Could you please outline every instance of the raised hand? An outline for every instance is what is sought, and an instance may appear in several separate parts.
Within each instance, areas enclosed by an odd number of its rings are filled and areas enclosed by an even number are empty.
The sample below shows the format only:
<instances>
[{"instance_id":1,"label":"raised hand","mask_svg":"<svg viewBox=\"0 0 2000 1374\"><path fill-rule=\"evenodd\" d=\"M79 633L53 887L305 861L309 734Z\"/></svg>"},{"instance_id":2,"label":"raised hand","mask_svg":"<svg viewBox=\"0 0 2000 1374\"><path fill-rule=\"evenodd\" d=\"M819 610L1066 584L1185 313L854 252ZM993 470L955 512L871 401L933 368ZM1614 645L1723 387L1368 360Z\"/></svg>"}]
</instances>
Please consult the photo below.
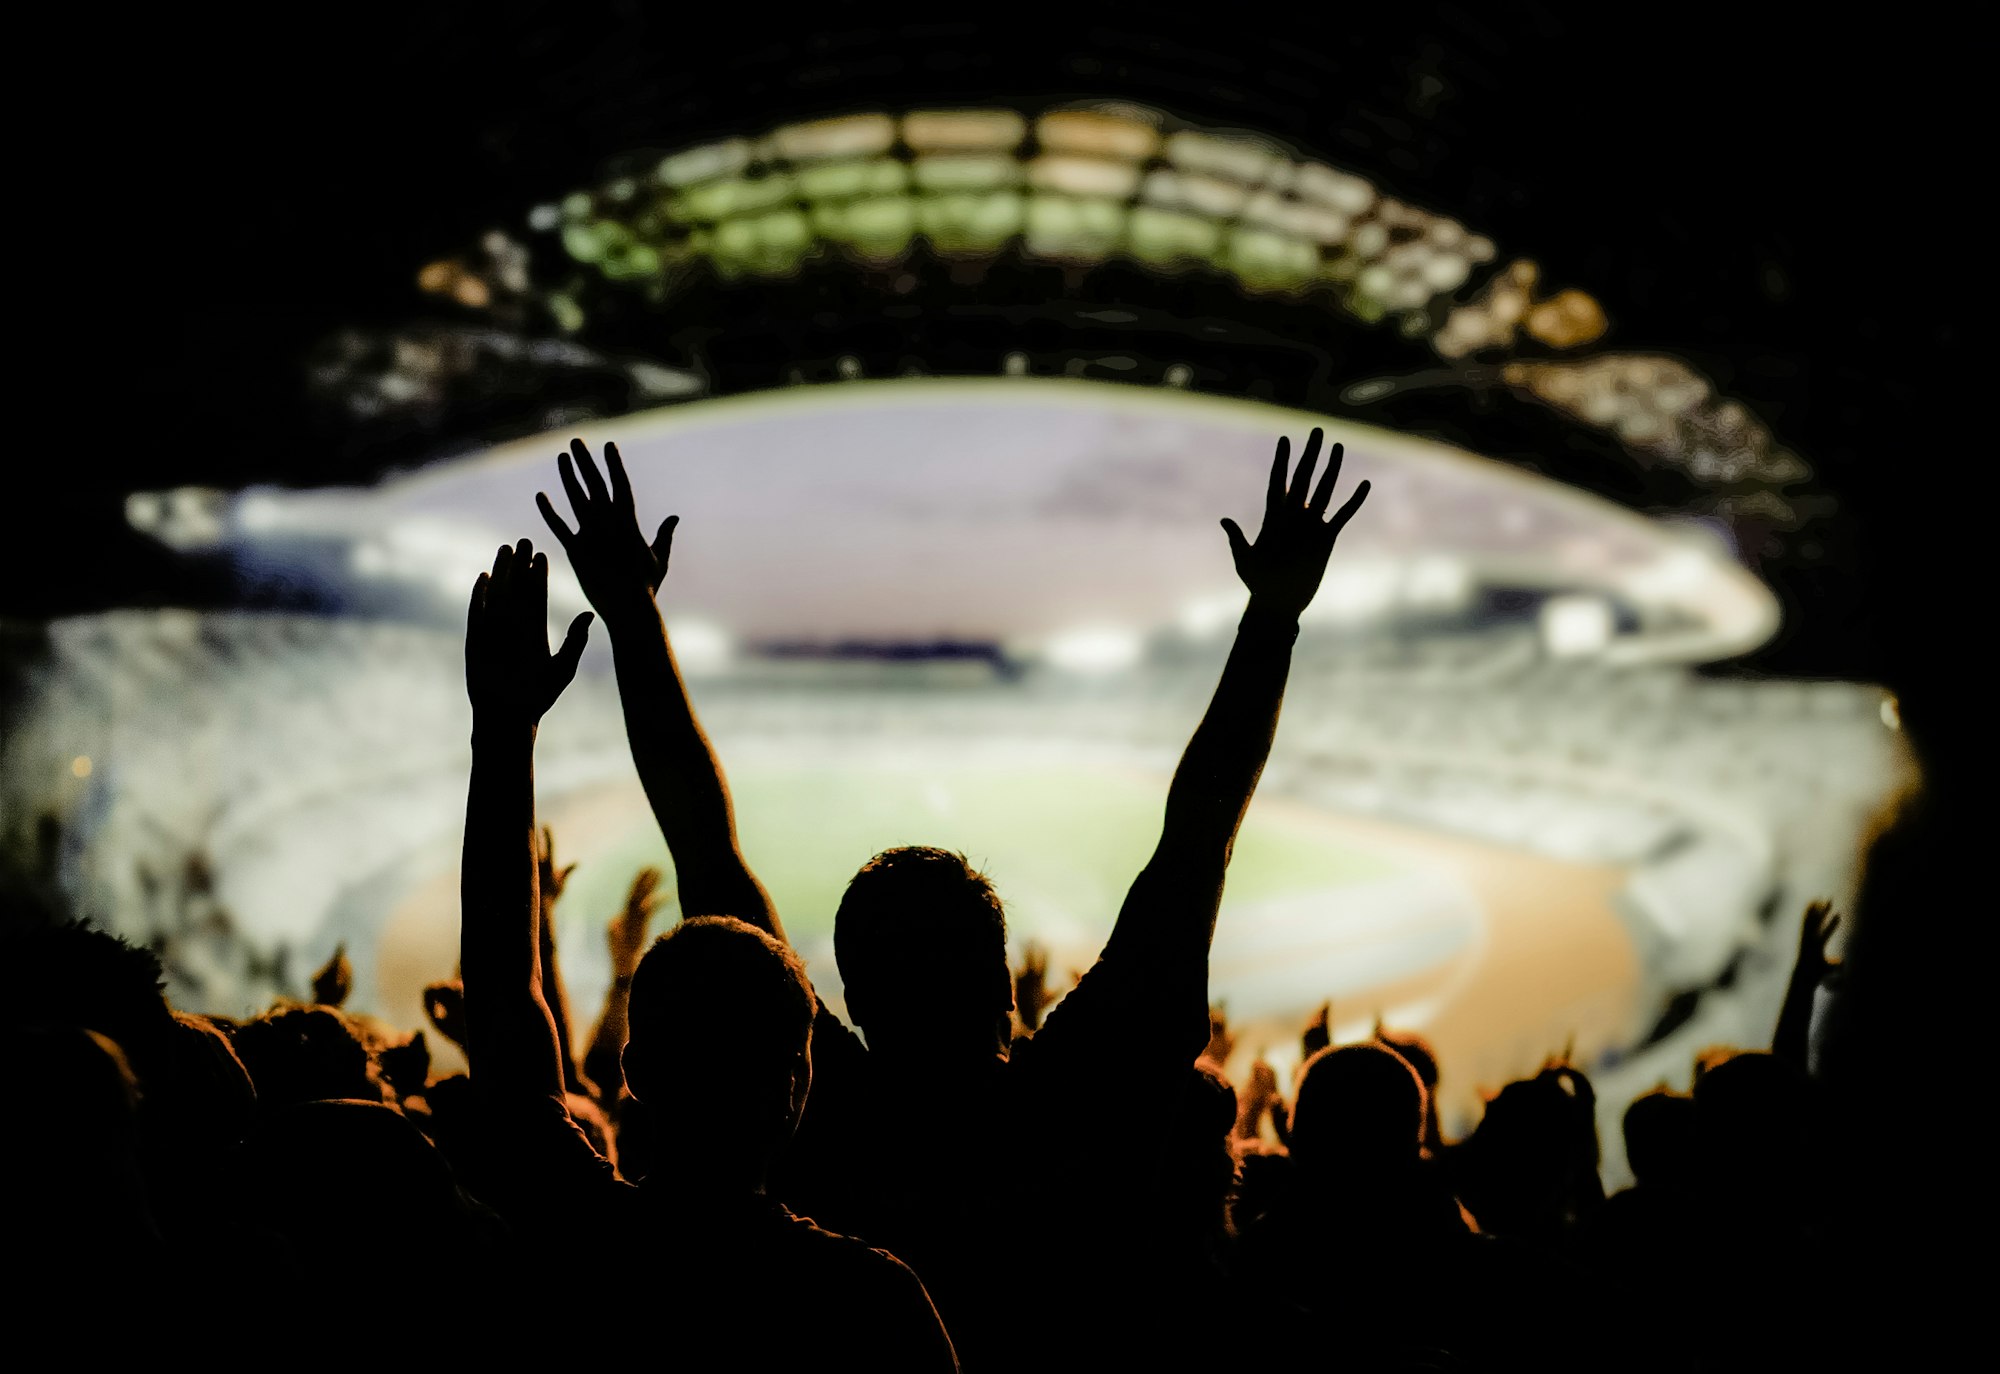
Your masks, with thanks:
<instances>
[{"instance_id":1,"label":"raised hand","mask_svg":"<svg viewBox=\"0 0 2000 1374\"><path fill-rule=\"evenodd\" d=\"M629 481L616 444L606 444L604 449L609 485L580 438L559 459L559 473L578 526L573 532L563 520L545 493L537 493L537 504L546 522L560 541L590 602L608 618L650 605L666 574L678 515L666 518L649 544L639 527Z\"/></svg>"},{"instance_id":2,"label":"raised hand","mask_svg":"<svg viewBox=\"0 0 2000 1374\"><path fill-rule=\"evenodd\" d=\"M1364 480L1329 521L1326 516L1342 465L1344 449L1338 442L1332 446L1325 471L1315 488L1312 483L1324 432L1314 428L1287 486L1289 438L1279 438L1271 471L1262 527L1253 545L1233 520L1223 519L1237 573L1251 592L1253 604L1294 618L1309 605L1318 588L1337 537L1367 497L1371 484Z\"/></svg>"},{"instance_id":3,"label":"raised hand","mask_svg":"<svg viewBox=\"0 0 2000 1374\"><path fill-rule=\"evenodd\" d=\"M1311 1059L1315 1054L1331 1046L1331 1005L1330 1000L1323 1003L1302 1033L1302 1061ZM1380 1034L1379 1021L1377 1028L1378 1039Z\"/></svg>"},{"instance_id":4,"label":"raised hand","mask_svg":"<svg viewBox=\"0 0 2000 1374\"><path fill-rule=\"evenodd\" d=\"M467 1042L462 985L457 980L429 985L424 991L424 1004L426 1016L435 1028L463 1052Z\"/></svg>"},{"instance_id":5,"label":"raised hand","mask_svg":"<svg viewBox=\"0 0 2000 1374\"><path fill-rule=\"evenodd\" d=\"M481 574L474 588L469 609L466 654L468 692L477 718L534 726L573 679L586 642L591 612L576 616L561 647L551 655L547 640L548 565L546 555L536 553L528 539L511 548L501 547L491 572Z\"/></svg>"},{"instance_id":6,"label":"raised hand","mask_svg":"<svg viewBox=\"0 0 2000 1374\"><path fill-rule=\"evenodd\" d=\"M1220 1069L1226 1066L1236 1042L1227 1022L1226 1007L1218 1005L1209 1008L1209 1041L1200 1058L1210 1062Z\"/></svg>"},{"instance_id":7,"label":"raised hand","mask_svg":"<svg viewBox=\"0 0 2000 1374\"><path fill-rule=\"evenodd\" d=\"M1276 1072L1260 1053L1251 1068L1248 1080L1239 1094L1239 1115L1234 1137L1240 1141L1251 1141L1261 1137L1263 1119L1269 1114L1282 1133L1283 1104Z\"/></svg>"},{"instance_id":8,"label":"raised hand","mask_svg":"<svg viewBox=\"0 0 2000 1374\"><path fill-rule=\"evenodd\" d=\"M1808 1070L1815 995L1840 964L1827 958L1827 947L1840 922L1827 901L1815 901L1806 909L1800 932L1798 950L1773 1036L1772 1053L1803 1070Z\"/></svg>"},{"instance_id":9,"label":"raised hand","mask_svg":"<svg viewBox=\"0 0 2000 1374\"><path fill-rule=\"evenodd\" d=\"M1048 987L1048 951L1038 943L1031 941L1024 946L1022 964L1014 978L1015 1009L1023 1028L1031 1033L1039 1029L1045 1013L1057 998Z\"/></svg>"},{"instance_id":10,"label":"raised hand","mask_svg":"<svg viewBox=\"0 0 2000 1374\"><path fill-rule=\"evenodd\" d=\"M615 977L631 977L644 953L649 924L664 899L660 892L663 876L658 868L648 867L640 871L635 877L622 910L608 925L607 938Z\"/></svg>"},{"instance_id":11,"label":"raised hand","mask_svg":"<svg viewBox=\"0 0 2000 1374\"><path fill-rule=\"evenodd\" d=\"M342 942L325 964L314 974L312 982L314 1004L336 1008L342 1005L351 991L353 976L352 966Z\"/></svg>"},{"instance_id":12,"label":"raised hand","mask_svg":"<svg viewBox=\"0 0 2000 1374\"><path fill-rule=\"evenodd\" d=\"M576 867L575 863L559 868L555 864L553 828L544 824L539 833L538 860L538 890L545 915L550 913Z\"/></svg>"},{"instance_id":13,"label":"raised hand","mask_svg":"<svg viewBox=\"0 0 2000 1374\"><path fill-rule=\"evenodd\" d=\"M1839 915L1833 913L1830 902L1816 901L1807 908L1801 930L1796 967L1817 985L1831 972L1839 968L1839 961L1827 958L1828 946L1840 923Z\"/></svg>"},{"instance_id":14,"label":"raised hand","mask_svg":"<svg viewBox=\"0 0 2000 1374\"><path fill-rule=\"evenodd\" d=\"M399 1098L423 1093L427 1085L431 1060L428 1039L422 1031L416 1031L403 1043L382 1049L378 1056L381 1074Z\"/></svg>"}]
</instances>

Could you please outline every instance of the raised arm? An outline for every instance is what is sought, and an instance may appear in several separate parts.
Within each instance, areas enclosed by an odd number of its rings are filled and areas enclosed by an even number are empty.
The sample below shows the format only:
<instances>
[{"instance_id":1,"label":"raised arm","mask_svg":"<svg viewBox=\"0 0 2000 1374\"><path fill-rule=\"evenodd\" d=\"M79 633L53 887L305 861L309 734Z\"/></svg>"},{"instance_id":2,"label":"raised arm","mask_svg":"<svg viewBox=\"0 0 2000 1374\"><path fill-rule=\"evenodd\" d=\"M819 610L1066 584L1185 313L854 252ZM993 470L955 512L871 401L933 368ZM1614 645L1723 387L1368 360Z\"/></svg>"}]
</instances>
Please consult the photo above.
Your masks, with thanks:
<instances>
[{"instance_id":1,"label":"raised arm","mask_svg":"<svg viewBox=\"0 0 2000 1374\"><path fill-rule=\"evenodd\" d=\"M550 1011L558 1036L560 1063L564 1073L566 1091L587 1096L587 1089L579 1071L572 1043L572 1024L554 938L555 905L576 865L558 868L555 861L553 830L545 825L538 831L537 870L538 892L538 953L541 987L544 1001Z\"/></svg>"},{"instance_id":2,"label":"raised arm","mask_svg":"<svg viewBox=\"0 0 2000 1374\"><path fill-rule=\"evenodd\" d=\"M1212 936L1224 873L1238 829L1269 753L1281 707L1300 616L1315 595L1336 539L1369 493L1365 480L1329 520L1326 516L1342 465L1343 446L1333 444L1324 475L1312 486L1324 434L1315 428L1287 485L1289 441L1280 437L1270 475L1262 527L1254 544L1232 520L1223 520L1237 571L1251 595L1213 699L1184 753L1170 787L1160 843L1129 894L1106 951L1136 947L1163 955L1204 955Z\"/></svg>"},{"instance_id":3,"label":"raised arm","mask_svg":"<svg viewBox=\"0 0 2000 1374\"><path fill-rule=\"evenodd\" d=\"M724 915L740 918L784 941L784 933L766 892L744 861L737 842L733 810L723 772L693 710L655 598L667 570L677 516L666 518L650 545L641 533L629 481L616 445L604 446L609 485L580 439L559 460L560 475L578 525L572 532L544 493L537 498L542 514L565 548L585 592L609 629L624 717L637 771L671 854L683 912L691 916Z\"/></svg>"},{"instance_id":4,"label":"raised arm","mask_svg":"<svg viewBox=\"0 0 2000 1374\"><path fill-rule=\"evenodd\" d=\"M482 574L473 592L467 631L467 685L473 708L472 765L461 876L461 957L468 1058L477 1084L501 1094L562 1097L565 1086L556 1027L543 995L538 947L540 920L535 823L533 752L539 721L573 677L585 643L590 615L579 615L555 655L547 647L547 561L524 539L516 548L501 550L490 573Z\"/></svg>"},{"instance_id":5,"label":"raised arm","mask_svg":"<svg viewBox=\"0 0 2000 1374\"><path fill-rule=\"evenodd\" d=\"M629 992L645 948L649 924L661 901L658 894L662 876L659 869L648 867L636 875L620 915L608 924L607 933L613 976L591 1045L585 1055L583 1070L608 1109L616 1105L624 1091L621 1057L628 1035Z\"/></svg>"},{"instance_id":6,"label":"raised arm","mask_svg":"<svg viewBox=\"0 0 2000 1374\"><path fill-rule=\"evenodd\" d=\"M1827 948L1840 920L1832 912L1830 902L1812 902L1804 915L1797 954L1773 1038L1772 1053L1795 1064L1802 1073L1808 1069L1815 994L1838 963L1827 958Z\"/></svg>"}]
</instances>

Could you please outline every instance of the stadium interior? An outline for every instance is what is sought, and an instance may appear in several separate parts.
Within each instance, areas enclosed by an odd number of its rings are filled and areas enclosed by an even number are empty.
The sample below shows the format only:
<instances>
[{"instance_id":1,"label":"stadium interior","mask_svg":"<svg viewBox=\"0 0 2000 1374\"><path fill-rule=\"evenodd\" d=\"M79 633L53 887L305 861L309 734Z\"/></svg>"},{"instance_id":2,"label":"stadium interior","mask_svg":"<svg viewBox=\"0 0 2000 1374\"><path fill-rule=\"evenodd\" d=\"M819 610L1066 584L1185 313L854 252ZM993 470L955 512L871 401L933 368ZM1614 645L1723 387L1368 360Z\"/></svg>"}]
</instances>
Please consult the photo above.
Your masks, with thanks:
<instances>
[{"instance_id":1,"label":"stadium interior","mask_svg":"<svg viewBox=\"0 0 2000 1374\"><path fill-rule=\"evenodd\" d=\"M571 433L624 449L643 509L685 517L667 616L705 721L731 771L750 847L822 987L835 996L830 917L844 880L874 850L914 839L965 849L1009 899L1011 938L1081 968L1101 944L1242 606L1215 520L1254 499L1273 436L1323 425L1376 488L1306 624L1276 750L1233 866L1212 972L1244 1057L1296 1062L1298 1025L1331 998L1336 1041L1365 1037L1378 1018L1430 1037L1441 1055L1449 1132L1476 1115L1479 1094L1567 1049L1596 1081L1609 1180L1620 1178L1617 1119L1637 1093L1685 1080L1701 1047L1767 1038L1808 901L1853 902L1862 848L1918 776L1891 691L1851 674L1714 673L1775 643L1802 613L1799 569L1849 537L1830 487L1757 411L1668 339L1620 339L1621 302L1543 269L1530 231L1479 224L1436 181L1257 120L1106 75L1057 99L992 93L864 107L849 95L668 146L608 149L473 232L406 263L406 312L327 330L300 366L326 475L274 471L226 484L138 485L120 498L129 529L221 588L203 606L99 608L11 634L4 798L12 845L54 872L69 898L165 958L176 1003L237 1015L290 991L339 944L356 963L358 1010L419 1025L424 984L450 971L469 718L458 667L465 586L525 520ZM543 808L580 872L560 914L564 967L581 1003L610 979L601 933L634 869L667 860L638 794L603 645L546 731ZM550 610L558 625L586 603L559 567Z\"/></svg>"}]
</instances>

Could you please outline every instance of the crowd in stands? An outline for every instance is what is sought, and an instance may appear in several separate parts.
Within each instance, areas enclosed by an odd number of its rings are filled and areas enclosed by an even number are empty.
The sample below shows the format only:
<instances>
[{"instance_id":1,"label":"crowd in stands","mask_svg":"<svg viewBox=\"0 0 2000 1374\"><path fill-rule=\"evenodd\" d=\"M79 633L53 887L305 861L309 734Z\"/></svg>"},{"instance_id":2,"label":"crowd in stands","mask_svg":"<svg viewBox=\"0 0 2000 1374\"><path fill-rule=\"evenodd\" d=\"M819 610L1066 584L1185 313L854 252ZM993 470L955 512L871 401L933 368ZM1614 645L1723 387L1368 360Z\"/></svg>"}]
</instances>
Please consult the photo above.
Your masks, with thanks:
<instances>
[{"instance_id":1,"label":"crowd in stands","mask_svg":"<svg viewBox=\"0 0 2000 1374\"><path fill-rule=\"evenodd\" d=\"M647 540L615 446L598 462L580 442L559 463L571 516L541 507L609 633L633 757L673 858L681 922L654 940L663 877L642 872L608 933L615 978L586 1040L575 1031L551 932L567 871L535 813L536 730L574 675L592 617L548 650L548 559L527 541L501 551L472 593L464 663L474 722L462 876L460 970L428 991L429 1033L344 1010L352 977L341 951L313 978L312 997L240 1022L169 1006L157 958L89 925L25 903L5 914L6 1030L28 1070L8 1139L8 1251L45 1293L23 1317L78 1313L77 1340L246 1339L231 1357L375 1350L411 1359L654 1356L684 1368L1034 1369L1704 1369L1817 1360L1814 1263L1840 1222L1806 1048L1836 920L1823 905L1805 914L1791 985L1770 1048L1705 1055L1690 1094L1649 1094L1623 1120L1635 1186L1605 1196L1591 1080L1568 1061L1501 1088L1464 1139L1446 1140L1435 1109L1439 1065L1421 1038L1380 1026L1366 1043L1334 1044L1325 1012L1303 1031L1304 1062L1290 1085L1263 1064L1232 1084L1227 1023L1209 1007L1207 959L1233 841L1271 750L1299 620L1367 484L1333 509L1341 453L1314 433L1294 469L1281 439L1256 540L1223 522L1250 600L1215 694L1170 784L1160 838L1096 963L1059 991L1040 955L1010 969L1001 896L961 855L915 845L875 855L855 874L836 913L834 946L852 1027L821 1002L738 838L722 768L691 706L655 599L667 572L675 520ZM469 1073L433 1074L428 1034L461 1046ZM1673 1321L1639 1315L1672 1293Z\"/></svg>"}]
</instances>

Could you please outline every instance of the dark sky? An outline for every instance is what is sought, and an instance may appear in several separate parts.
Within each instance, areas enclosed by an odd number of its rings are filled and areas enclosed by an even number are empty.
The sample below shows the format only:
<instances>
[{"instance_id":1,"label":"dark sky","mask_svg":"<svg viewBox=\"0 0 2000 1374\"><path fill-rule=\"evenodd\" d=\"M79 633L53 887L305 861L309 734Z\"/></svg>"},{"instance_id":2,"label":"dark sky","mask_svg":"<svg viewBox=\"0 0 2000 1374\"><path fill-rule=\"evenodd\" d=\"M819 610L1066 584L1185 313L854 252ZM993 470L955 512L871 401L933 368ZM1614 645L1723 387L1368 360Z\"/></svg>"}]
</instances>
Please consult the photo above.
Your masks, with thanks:
<instances>
[{"instance_id":1,"label":"dark sky","mask_svg":"<svg viewBox=\"0 0 2000 1374\"><path fill-rule=\"evenodd\" d=\"M1542 261L1546 279L1588 288L1612 309L1618 345L1686 355L1754 406L1864 514L1871 606L1852 597L1853 570L1828 585L1856 626L1846 671L1888 676L1902 648L1874 593L1920 552L1931 558L1961 541L1922 536L1949 434L1950 360L1965 344L1956 319L1976 295L1962 204L1976 195L1952 161L1970 94L1939 67L1931 17L1902 6L1878 29L1806 28L1753 7L1701 4L1558 22L1555 9L1400 7L1378 19L1346 7L1316 7L1308 27L1282 28L1284 9L1261 10L1253 33L1123 5L1017 9L1004 21L940 21L956 7L821 6L823 33L784 12L726 5L695 21L678 7L582 3L316 9L244 30L210 18L109 19L85 39L44 148L56 192L36 211L53 235L16 265L59 291L50 414L115 419L115 439L44 475L116 551L85 560L57 547L47 577L8 589L8 607L42 613L139 595L157 570L115 530L122 491L177 483L328 479L302 411L301 353L338 324L403 320L418 308L412 270L635 146L671 147L800 115L911 101L1100 93L1130 96L1211 124L1256 126L1369 175Z\"/></svg>"}]
</instances>

